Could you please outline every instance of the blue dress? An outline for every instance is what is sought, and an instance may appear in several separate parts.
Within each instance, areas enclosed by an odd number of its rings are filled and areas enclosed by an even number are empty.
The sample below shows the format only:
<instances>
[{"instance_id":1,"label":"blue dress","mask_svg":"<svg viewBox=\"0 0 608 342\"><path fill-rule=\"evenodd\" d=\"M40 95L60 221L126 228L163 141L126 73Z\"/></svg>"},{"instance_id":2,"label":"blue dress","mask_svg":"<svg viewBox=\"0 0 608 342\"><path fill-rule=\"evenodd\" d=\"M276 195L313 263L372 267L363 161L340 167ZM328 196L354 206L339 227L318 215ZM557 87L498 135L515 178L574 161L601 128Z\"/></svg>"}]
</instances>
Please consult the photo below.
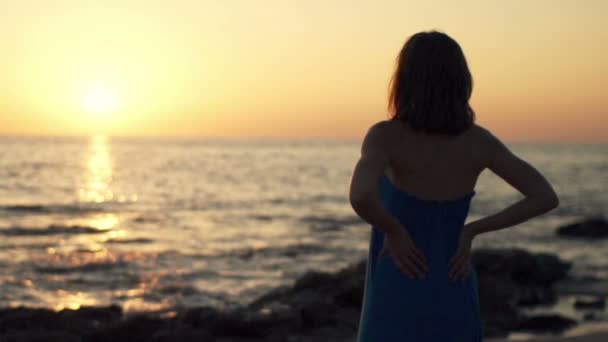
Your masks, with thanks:
<instances>
[{"instance_id":1,"label":"blue dress","mask_svg":"<svg viewBox=\"0 0 608 342\"><path fill-rule=\"evenodd\" d=\"M379 191L384 207L406 227L416 245L424 252L429 268L424 279L410 278L397 267L390 255L385 254L378 258L384 239L384 232L373 225L370 240L364 292L357 342L482 342L482 334L477 283L477 273L474 268L464 280L451 281L448 276L449 268L448 262L457 249L461 229L466 219L474 191L454 200L431 200L421 199L396 187L387 176L382 176L379 182Z\"/></svg>"}]
</instances>

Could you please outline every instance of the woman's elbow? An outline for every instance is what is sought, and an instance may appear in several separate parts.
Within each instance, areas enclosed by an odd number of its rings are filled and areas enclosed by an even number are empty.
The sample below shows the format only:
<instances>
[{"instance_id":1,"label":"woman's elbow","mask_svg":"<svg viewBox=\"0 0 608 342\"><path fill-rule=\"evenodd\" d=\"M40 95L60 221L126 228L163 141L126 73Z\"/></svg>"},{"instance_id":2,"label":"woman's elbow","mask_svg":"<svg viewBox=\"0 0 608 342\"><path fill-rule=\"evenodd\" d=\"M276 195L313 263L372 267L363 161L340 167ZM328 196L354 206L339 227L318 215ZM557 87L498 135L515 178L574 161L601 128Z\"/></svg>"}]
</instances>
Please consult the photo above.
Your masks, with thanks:
<instances>
[{"instance_id":1,"label":"woman's elbow","mask_svg":"<svg viewBox=\"0 0 608 342\"><path fill-rule=\"evenodd\" d=\"M554 191L551 190L547 191L541 192L528 196L528 198L539 213L540 214L545 213L554 209L559 206L559 199L557 195Z\"/></svg>"},{"instance_id":2,"label":"woman's elbow","mask_svg":"<svg viewBox=\"0 0 608 342\"><path fill-rule=\"evenodd\" d=\"M559 197L558 196L554 191L550 191L542 196L542 198L539 202L541 203L543 210L543 211L547 212L552 210L558 207L560 203Z\"/></svg>"},{"instance_id":3,"label":"woman's elbow","mask_svg":"<svg viewBox=\"0 0 608 342\"><path fill-rule=\"evenodd\" d=\"M549 196L547 201L548 203L549 210L551 210L556 208L559 206L560 202L558 195L553 191Z\"/></svg>"},{"instance_id":4,"label":"woman's elbow","mask_svg":"<svg viewBox=\"0 0 608 342\"><path fill-rule=\"evenodd\" d=\"M364 205L364 201L361 197L357 197L352 195L349 197L349 201L352 208L356 211Z\"/></svg>"},{"instance_id":5,"label":"woman's elbow","mask_svg":"<svg viewBox=\"0 0 608 342\"><path fill-rule=\"evenodd\" d=\"M360 193L353 193L351 192L349 199L351 206L356 212L363 210L367 205L369 201L369 195L364 194Z\"/></svg>"}]
</instances>

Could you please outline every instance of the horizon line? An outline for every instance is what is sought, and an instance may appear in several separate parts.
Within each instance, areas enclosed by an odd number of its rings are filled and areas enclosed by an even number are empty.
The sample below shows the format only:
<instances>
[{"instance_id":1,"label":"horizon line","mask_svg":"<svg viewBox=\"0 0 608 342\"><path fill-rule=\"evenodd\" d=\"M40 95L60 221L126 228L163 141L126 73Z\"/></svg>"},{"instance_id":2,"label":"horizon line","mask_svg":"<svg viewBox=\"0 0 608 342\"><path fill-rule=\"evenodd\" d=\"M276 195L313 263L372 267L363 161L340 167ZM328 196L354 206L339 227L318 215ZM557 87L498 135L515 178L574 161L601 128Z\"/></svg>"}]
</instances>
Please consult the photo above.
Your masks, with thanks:
<instances>
[{"instance_id":1,"label":"horizon line","mask_svg":"<svg viewBox=\"0 0 608 342\"><path fill-rule=\"evenodd\" d=\"M34 139L38 138L47 139L85 139L95 137L103 137L113 139L133 139L150 140L157 139L180 140L235 141L308 141L361 142L365 136L355 137L306 136L272 136L268 135L250 136L226 136L194 135L190 134L176 135L167 134L149 135L133 135L92 133L90 134L64 134L42 133L0 133L0 138L17 138ZM608 140L566 140L544 139L502 139L505 143L526 144L583 145L604 145L608 144Z\"/></svg>"}]
</instances>

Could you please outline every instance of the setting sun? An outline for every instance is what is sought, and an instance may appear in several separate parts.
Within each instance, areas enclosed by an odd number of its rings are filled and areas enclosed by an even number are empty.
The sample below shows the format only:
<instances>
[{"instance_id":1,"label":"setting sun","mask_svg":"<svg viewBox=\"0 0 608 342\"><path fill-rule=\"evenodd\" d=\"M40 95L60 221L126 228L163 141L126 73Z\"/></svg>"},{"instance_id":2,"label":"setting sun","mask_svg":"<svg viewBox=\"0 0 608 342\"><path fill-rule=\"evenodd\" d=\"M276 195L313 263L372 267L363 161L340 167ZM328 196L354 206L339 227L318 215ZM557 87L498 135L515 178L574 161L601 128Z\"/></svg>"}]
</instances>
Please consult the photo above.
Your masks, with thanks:
<instances>
[{"instance_id":1,"label":"setting sun","mask_svg":"<svg viewBox=\"0 0 608 342\"><path fill-rule=\"evenodd\" d=\"M119 104L119 99L117 93L112 88L106 87L99 86L88 89L84 96L83 101L84 107L88 114L103 115L111 114L118 110Z\"/></svg>"}]
</instances>

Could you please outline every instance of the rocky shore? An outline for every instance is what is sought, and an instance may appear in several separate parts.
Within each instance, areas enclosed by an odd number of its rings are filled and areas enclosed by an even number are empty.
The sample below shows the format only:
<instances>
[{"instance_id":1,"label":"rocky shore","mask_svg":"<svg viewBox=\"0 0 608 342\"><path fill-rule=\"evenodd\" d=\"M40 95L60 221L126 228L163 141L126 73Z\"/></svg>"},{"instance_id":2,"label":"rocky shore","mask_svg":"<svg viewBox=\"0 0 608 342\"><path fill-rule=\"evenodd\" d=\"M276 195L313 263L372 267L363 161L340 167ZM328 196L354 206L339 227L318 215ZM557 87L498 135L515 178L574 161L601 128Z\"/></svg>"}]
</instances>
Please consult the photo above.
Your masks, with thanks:
<instances>
[{"instance_id":1,"label":"rocky shore","mask_svg":"<svg viewBox=\"0 0 608 342\"><path fill-rule=\"evenodd\" d=\"M227 311L222 311L212 307L200 307L177 312L169 317L156 314L124 314L119 306L99 307L82 307L77 310L54 311L45 309L23 308L8 308L0 310L0 341L89 341L93 342L112 341L199 341L266 341L313 342L318 341L353 342L357 331L363 293L366 263L365 259L335 273L307 272L292 285L274 289L248 305ZM476 249L473 253L473 262L478 273L480 300L484 337L504 337L510 332L560 332L578 324L577 320L556 314L527 315L522 309L555 303L558 297L554 288L555 283L568 278L571 265L553 254L533 253L520 249ZM574 305L576 309L605 310L605 298L580 298Z\"/></svg>"}]
</instances>

